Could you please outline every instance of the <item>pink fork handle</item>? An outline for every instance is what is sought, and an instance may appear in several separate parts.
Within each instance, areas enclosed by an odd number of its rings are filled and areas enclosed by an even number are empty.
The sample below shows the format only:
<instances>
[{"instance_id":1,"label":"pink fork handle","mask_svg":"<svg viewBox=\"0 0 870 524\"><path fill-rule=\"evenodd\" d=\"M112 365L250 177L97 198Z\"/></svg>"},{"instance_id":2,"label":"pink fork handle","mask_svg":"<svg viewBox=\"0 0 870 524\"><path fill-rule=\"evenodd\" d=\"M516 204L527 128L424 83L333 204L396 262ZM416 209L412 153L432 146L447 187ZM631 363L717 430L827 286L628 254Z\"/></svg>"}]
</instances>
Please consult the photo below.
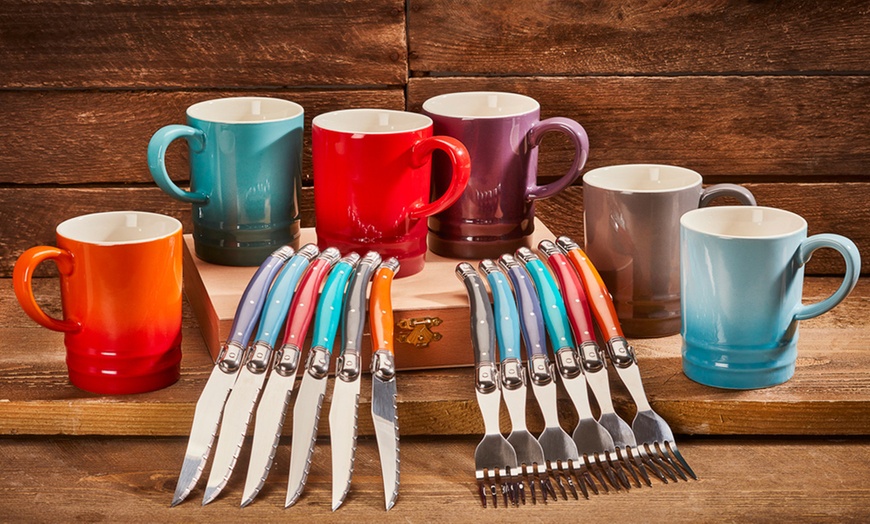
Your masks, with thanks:
<instances>
[{"instance_id":1,"label":"pink fork handle","mask_svg":"<svg viewBox=\"0 0 870 524\"><path fill-rule=\"evenodd\" d=\"M453 167L451 182L444 194L437 200L420 206L412 210L409 215L412 219L425 218L445 210L455 203L462 195L466 188L469 180L471 169L471 161L467 150L463 144L454 138L445 136L431 136L417 143L412 150L412 160L414 167L421 167L430 161L431 154L437 149L444 151L449 157Z\"/></svg>"}]
</instances>

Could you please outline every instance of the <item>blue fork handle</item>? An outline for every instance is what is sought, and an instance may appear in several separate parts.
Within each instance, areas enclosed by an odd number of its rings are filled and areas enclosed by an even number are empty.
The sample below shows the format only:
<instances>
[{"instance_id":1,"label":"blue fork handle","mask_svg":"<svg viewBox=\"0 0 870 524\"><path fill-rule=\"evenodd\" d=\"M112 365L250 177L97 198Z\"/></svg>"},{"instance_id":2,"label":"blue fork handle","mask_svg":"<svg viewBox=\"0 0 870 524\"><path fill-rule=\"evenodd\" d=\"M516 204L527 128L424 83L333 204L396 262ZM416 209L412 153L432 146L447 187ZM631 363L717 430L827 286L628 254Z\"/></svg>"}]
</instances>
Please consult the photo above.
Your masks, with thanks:
<instances>
[{"instance_id":1,"label":"blue fork handle","mask_svg":"<svg viewBox=\"0 0 870 524\"><path fill-rule=\"evenodd\" d=\"M513 256L506 254L498 258L498 263L507 274L513 287L516 297L521 320L522 334L529 359L535 356L546 356L547 352L544 319L540 302L535 286L524 268L517 262Z\"/></svg>"},{"instance_id":2,"label":"blue fork handle","mask_svg":"<svg viewBox=\"0 0 870 524\"><path fill-rule=\"evenodd\" d=\"M276 275L287 261L294 253L293 249L288 246L284 246L274 252L261 264L248 284L240 300L231 329L227 344L234 343L243 348L247 346L261 313L271 284Z\"/></svg>"},{"instance_id":3,"label":"blue fork handle","mask_svg":"<svg viewBox=\"0 0 870 524\"><path fill-rule=\"evenodd\" d=\"M282 325L288 313L296 287L302 275L308 267L311 260L319 255L319 249L313 244L306 244L284 266L274 281L267 297L261 319L254 339L256 343L264 343L271 347L275 344Z\"/></svg>"},{"instance_id":4,"label":"blue fork handle","mask_svg":"<svg viewBox=\"0 0 870 524\"><path fill-rule=\"evenodd\" d=\"M340 354L351 353L359 355L361 351L361 346L366 317L367 297L368 285L375 270L382 260L378 253L371 251L363 257L350 278L343 311L342 322L342 341Z\"/></svg>"},{"instance_id":5,"label":"blue fork handle","mask_svg":"<svg viewBox=\"0 0 870 524\"><path fill-rule=\"evenodd\" d=\"M493 296L495 327L498 348L501 363L508 359L521 360L520 343L520 320L515 299L507 278L492 260L487 259L480 262L479 269L485 274Z\"/></svg>"},{"instance_id":6,"label":"blue fork handle","mask_svg":"<svg viewBox=\"0 0 870 524\"><path fill-rule=\"evenodd\" d=\"M483 365L493 365L495 358L495 340L494 319L492 309L483 281L474 269L472 265L466 262L462 262L456 266L456 275L464 284L468 293L470 310L471 340L474 351L476 368L480 368Z\"/></svg>"},{"instance_id":7,"label":"blue fork handle","mask_svg":"<svg viewBox=\"0 0 870 524\"><path fill-rule=\"evenodd\" d=\"M327 279L317 305L314 331L312 341L312 347L323 347L331 354L337 329L342 313L346 287L348 281L359 259L359 255L352 253L339 261L332 270Z\"/></svg>"},{"instance_id":8,"label":"blue fork handle","mask_svg":"<svg viewBox=\"0 0 870 524\"><path fill-rule=\"evenodd\" d=\"M542 307L546 328L554 350L557 351L564 347L574 347L574 342L563 299L554 279L545 265L538 257L527 248L520 248L517 252L517 258L523 261L527 270L535 284Z\"/></svg>"}]
</instances>

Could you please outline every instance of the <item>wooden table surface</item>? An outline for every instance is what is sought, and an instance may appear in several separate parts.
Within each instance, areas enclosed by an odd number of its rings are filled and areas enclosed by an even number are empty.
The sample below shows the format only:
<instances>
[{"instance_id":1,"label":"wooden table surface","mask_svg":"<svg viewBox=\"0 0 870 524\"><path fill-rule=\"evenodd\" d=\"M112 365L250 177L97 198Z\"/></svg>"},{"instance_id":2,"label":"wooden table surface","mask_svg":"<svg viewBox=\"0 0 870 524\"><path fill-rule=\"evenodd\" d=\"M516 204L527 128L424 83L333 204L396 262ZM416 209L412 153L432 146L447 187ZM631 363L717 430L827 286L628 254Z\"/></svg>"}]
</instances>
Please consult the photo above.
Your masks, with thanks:
<instances>
[{"instance_id":1,"label":"wooden table surface","mask_svg":"<svg viewBox=\"0 0 870 524\"><path fill-rule=\"evenodd\" d=\"M164 391L126 397L103 397L82 392L67 384L61 335L38 327L23 314L16 303L8 279L0 281L0 441L0 521L56 522L201 521L349 520L370 519L413 522L466 521L490 518L502 521L534 521L649 522L760 521L867 522L870 515L870 354L866 347L870 337L870 285L864 279L843 304L828 315L802 323L798 372L788 384L758 392L723 392L691 383L679 371L679 337L636 341L642 374L653 406L674 427L681 450L701 479L596 495L589 500L565 500L516 508L481 509L473 479L473 451L483 432L468 369L399 374L402 481L398 504L385 514L377 453L370 422L361 417L361 436L351 492L345 504L335 513L330 511L330 464L328 428L322 426L306 491L296 507L283 509L289 459L289 438L285 435L276 457L275 468L254 505L238 509L249 447L243 447L239 469L217 501L202 508L203 479L185 503L169 509L195 404L210 368L205 346L189 311L185 312L182 381ZM56 279L37 280L36 290L47 310L59 310ZM814 278L806 284L805 299L823 298L835 287L836 279ZM573 427L576 418L564 394L559 400L564 427ZM633 412L624 390L614 392L617 408L630 417ZM530 430L540 430L540 416L530 409ZM368 412L367 381L363 386L361 413Z\"/></svg>"}]
</instances>

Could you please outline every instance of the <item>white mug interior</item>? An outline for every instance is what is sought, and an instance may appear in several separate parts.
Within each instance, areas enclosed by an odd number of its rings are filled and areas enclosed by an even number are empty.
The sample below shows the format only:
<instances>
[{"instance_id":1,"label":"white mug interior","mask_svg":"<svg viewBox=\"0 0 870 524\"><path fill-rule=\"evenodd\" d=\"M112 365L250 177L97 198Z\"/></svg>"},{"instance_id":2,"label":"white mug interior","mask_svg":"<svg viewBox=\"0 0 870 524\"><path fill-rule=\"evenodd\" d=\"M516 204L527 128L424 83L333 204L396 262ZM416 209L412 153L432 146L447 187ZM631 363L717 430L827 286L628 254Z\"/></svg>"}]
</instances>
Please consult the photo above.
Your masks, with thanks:
<instances>
[{"instance_id":1,"label":"white mug interior","mask_svg":"<svg viewBox=\"0 0 870 524\"><path fill-rule=\"evenodd\" d=\"M683 167L653 164L632 164L603 167L591 170L582 177L584 185L617 192L633 192L654 193L679 191L698 186L702 183L702 176L695 171Z\"/></svg>"},{"instance_id":2,"label":"white mug interior","mask_svg":"<svg viewBox=\"0 0 870 524\"><path fill-rule=\"evenodd\" d=\"M540 104L533 98L520 94L504 92L464 92L443 94L426 100L422 106L424 110L434 115L456 118L499 118L524 115L540 109Z\"/></svg>"},{"instance_id":3,"label":"white mug interior","mask_svg":"<svg viewBox=\"0 0 870 524\"><path fill-rule=\"evenodd\" d=\"M84 215L67 220L58 225L56 231L58 235L71 240L83 243L98 245L117 245L143 243L154 241L174 235L182 229L182 223L175 218L160 214L136 211L119 211Z\"/></svg>"},{"instance_id":4,"label":"white mug interior","mask_svg":"<svg viewBox=\"0 0 870 524\"><path fill-rule=\"evenodd\" d=\"M319 115L313 119L312 126L331 131L358 134L394 134L418 131L432 126L432 120L424 115L410 112L384 109L362 108L364 109L349 109L330 112Z\"/></svg>"},{"instance_id":5,"label":"white mug interior","mask_svg":"<svg viewBox=\"0 0 870 524\"><path fill-rule=\"evenodd\" d=\"M806 220L797 214L777 208L744 206L718 206L697 209L687 212L681 218L680 222L682 226L689 230L716 237L746 239L767 239L785 237L799 233L807 228Z\"/></svg>"},{"instance_id":6,"label":"white mug interior","mask_svg":"<svg viewBox=\"0 0 870 524\"><path fill-rule=\"evenodd\" d=\"M297 117L304 113L303 107L296 103L283 99L264 97L232 97L205 101L190 106L187 110L187 115L198 120L219 123L231 124L246 123L260 123L285 120Z\"/></svg>"}]
</instances>

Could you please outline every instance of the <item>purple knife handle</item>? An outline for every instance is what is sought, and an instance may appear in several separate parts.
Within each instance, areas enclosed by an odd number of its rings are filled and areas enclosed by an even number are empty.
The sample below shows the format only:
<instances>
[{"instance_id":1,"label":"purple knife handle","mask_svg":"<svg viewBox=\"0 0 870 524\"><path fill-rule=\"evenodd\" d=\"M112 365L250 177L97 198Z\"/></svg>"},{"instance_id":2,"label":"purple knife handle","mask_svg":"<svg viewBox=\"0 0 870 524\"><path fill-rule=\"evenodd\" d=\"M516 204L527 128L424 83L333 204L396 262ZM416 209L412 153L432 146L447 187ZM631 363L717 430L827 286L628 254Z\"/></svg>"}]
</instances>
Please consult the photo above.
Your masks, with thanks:
<instances>
[{"instance_id":1,"label":"purple knife handle","mask_svg":"<svg viewBox=\"0 0 870 524\"><path fill-rule=\"evenodd\" d=\"M286 262L293 255L294 250L287 245L275 251L263 262L249 282L240 300L228 339L227 344L234 343L246 348L256 326L272 281Z\"/></svg>"},{"instance_id":2,"label":"purple knife handle","mask_svg":"<svg viewBox=\"0 0 870 524\"><path fill-rule=\"evenodd\" d=\"M523 267L510 254L505 254L498 259L498 263L506 272L511 282L516 295L521 319L522 333L529 358L540 355L547 356L544 319L538 295L531 278Z\"/></svg>"}]
</instances>

